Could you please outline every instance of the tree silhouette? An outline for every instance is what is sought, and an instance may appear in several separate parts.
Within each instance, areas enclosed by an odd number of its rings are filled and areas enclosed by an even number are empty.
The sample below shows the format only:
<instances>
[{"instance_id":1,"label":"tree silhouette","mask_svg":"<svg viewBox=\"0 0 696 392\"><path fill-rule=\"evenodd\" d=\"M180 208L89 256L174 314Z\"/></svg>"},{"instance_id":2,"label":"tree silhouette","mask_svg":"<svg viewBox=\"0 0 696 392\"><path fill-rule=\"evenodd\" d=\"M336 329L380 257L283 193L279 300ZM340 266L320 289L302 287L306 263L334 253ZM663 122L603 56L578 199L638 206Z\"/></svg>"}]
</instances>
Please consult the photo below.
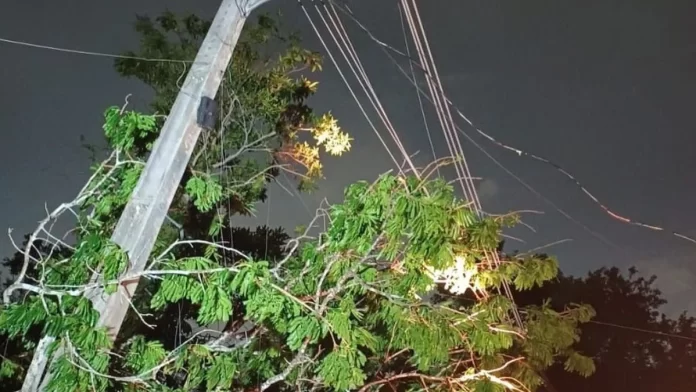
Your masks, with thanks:
<instances>
[{"instance_id":1,"label":"tree silhouette","mask_svg":"<svg viewBox=\"0 0 696 392\"><path fill-rule=\"evenodd\" d=\"M596 373L587 379L563 371L562 366L557 365L548 370L548 375L556 389L566 392L585 391L625 391L654 392L666 390L673 391L691 391L696 383L696 341L666 336L671 333L696 339L696 319L683 314L672 320L659 311L659 307L667 302L660 291L654 287L655 277L641 277L637 269L631 267L626 275L615 267L603 268L590 272L584 277L576 277L560 274L557 279L539 288L515 293L515 299L522 306L541 303L548 300L554 308L560 311L568 303L584 303L592 306L598 314L593 321L580 326L581 340L574 346L578 351L595 359Z\"/></svg>"}]
</instances>

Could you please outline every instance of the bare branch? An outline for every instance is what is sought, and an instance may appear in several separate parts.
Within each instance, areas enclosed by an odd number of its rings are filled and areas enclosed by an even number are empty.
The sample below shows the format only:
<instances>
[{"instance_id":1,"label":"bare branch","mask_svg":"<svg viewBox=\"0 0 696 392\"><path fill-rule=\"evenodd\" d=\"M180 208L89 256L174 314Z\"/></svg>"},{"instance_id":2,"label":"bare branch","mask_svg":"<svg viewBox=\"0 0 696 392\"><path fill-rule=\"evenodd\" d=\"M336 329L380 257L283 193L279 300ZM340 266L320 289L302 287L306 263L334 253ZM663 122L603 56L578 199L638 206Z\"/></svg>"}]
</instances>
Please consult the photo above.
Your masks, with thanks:
<instances>
[{"instance_id":1,"label":"bare branch","mask_svg":"<svg viewBox=\"0 0 696 392\"><path fill-rule=\"evenodd\" d=\"M296 367L310 360L305 353L308 345L308 341L306 340L301 347L298 352L285 369L280 373L268 379L262 383L259 389L262 392L268 389L273 385L284 380Z\"/></svg>"},{"instance_id":2,"label":"bare branch","mask_svg":"<svg viewBox=\"0 0 696 392\"><path fill-rule=\"evenodd\" d=\"M48 231L45 228L49 223L59 218L64 212L69 211L85 202L89 198L95 195L103 184L112 177L117 168L133 161L124 161L120 160L118 151L114 151L99 167L88 180L86 184L80 191L75 199L71 202L63 203L41 220L36 230L31 234L23 251L24 259L22 266L13 284L3 292L3 302L8 305L11 300L11 294L17 287L24 280L30 264L33 261L41 265L44 260L37 260L31 254L32 249L36 249L33 244L38 240L39 233ZM102 174L110 162L115 159L115 164L97 181L98 176ZM9 233L11 237L11 230Z\"/></svg>"},{"instance_id":3,"label":"bare branch","mask_svg":"<svg viewBox=\"0 0 696 392\"><path fill-rule=\"evenodd\" d=\"M243 153L249 149L276 135L276 132L271 132L262 136L258 139L252 142L248 142L248 133L245 137L245 143L233 154L228 156L220 162L214 164L213 167L215 168L219 168L223 166L237 158Z\"/></svg>"}]
</instances>

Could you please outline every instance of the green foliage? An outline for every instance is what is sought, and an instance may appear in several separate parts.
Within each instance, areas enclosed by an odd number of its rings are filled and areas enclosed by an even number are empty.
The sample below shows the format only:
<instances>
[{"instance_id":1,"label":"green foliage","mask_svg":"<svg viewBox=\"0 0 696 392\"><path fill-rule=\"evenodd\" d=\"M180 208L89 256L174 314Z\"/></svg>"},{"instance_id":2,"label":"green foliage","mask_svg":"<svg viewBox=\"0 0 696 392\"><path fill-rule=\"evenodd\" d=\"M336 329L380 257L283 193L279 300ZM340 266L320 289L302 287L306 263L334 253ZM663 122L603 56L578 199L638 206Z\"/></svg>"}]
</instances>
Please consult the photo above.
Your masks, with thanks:
<instances>
[{"instance_id":1,"label":"green foliage","mask_svg":"<svg viewBox=\"0 0 696 392\"><path fill-rule=\"evenodd\" d=\"M576 352L574 352L569 355L564 364L565 370L569 372L574 372L579 374L584 377L588 377L594 373L596 369L594 363L592 359L586 356L580 354Z\"/></svg>"},{"instance_id":2,"label":"green foliage","mask_svg":"<svg viewBox=\"0 0 696 392\"><path fill-rule=\"evenodd\" d=\"M155 117L141 114L131 111L126 111L113 105L105 111L104 115L105 119L105 123L103 127L107 139L114 148L124 151L131 151L135 146L138 139L146 139L150 134L157 133ZM148 150L152 147L148 145Z\"/></svg>"},{"instance_id":3,"label":"green foliage","mask_svg":"<svg viewBox=\"0 0 696 392\"><path fill-rule=\"evenodd\" d=\"M198 321L203 324L237 317L252 323L263 332L245 348L237 348L226 368L242 369L243 364L235 361L246 357L245 352L263 350L270 355L260 360L265 368L281 372L286 365L292 367L283 380L296 383L315 377L327 388L334 390L358 388L369 380L409 385L423 376L435 380L434 389L452 382L477 390L495 390L502 384L485 376L475 377L482 369L499 367L505 363L504 353L521 353L528 359L524 364L513 363L500 372L533 387L541 382L533 369L543 369L562 358L569 370L588 376L593 369L591 360L570 349L578 339L576 327L593 316L591 308L572 305L562 314L545 307L525 309L526 331L518 331L509 324L512 305L507 298L491 294L467 304L460 296L453 302L441 292L428 302L419 298L432 288L434 283L427 267L449 268L466 252L481 255L497 246L496 237L485 231L498 232L501 222L478 219L463 202L456 199L451 187L439 180L423 183L412 178L384 176L373 184L359 183L347 189L345 203L332 206L329 215L331 226L319 240L305 242L297 255L286 260L283 269L264 261L244 261L229 269L210 259L182 259L166 264L163 268L190 272L165 276L152 302L156 309L185 298L199 305ZM493 289L505 281L522 291L554 277L558 267L553 259L507 260L498 267L491 267L484 259L475 257L469 261L488 275L479 281L480 290ZM374 372L380 368L387 372L412 372L415 376L391 380ZM201 385L206 377L202 370L190 373L185 385ZM469 364L464 373L450 364L472 359L480 365ZM234 304L229 298L244 305L243 315L234 315ZM216 359L220 354L211 349L203 357ZM200 364L189 357L189 365Z\"/></svg>"},{"instance_id":4,"label":"green foliage","mask_svg":"<svg viewBox=\"0 0 696 392\"><path fill-rule=\"evenodd\" d=\"M92 372L83 370L87 368L103 374L107 372L110 360L108 349L110 345L106 333L94 327L98 314L93 310L91 305L87 299L79 297L68 297L58 301L53 298L28 297L23 303L13 304L3 309L0 313L0 333L11 338L27 338L24 333L36 326L43 325L42 332L48 335L65 337L61 344L65 347L69 347L74 356L61 359L51 371L56 375L49 384L49 390L58 391L74 390L75 386L85 386L94 385L96 390L105 390L109 380L102 378L94 379Z\"/></svg>"},{"instance_id":5,"label":"green foliage","mask_svg":"<svg viewBox=\"0 0 696 392\"><path fill-rule=\"evenodd\" d=\"M362 352L353 350L349 345L342 346L335 349L323 359L317 370L317 374L327 385L336 390L344 390L357 388L363 384L366 378L362 368L366 362L366 357Z\"/></svg>"},{"instance_id":6,"label":"green foliage","mask_svg":"<svg viewBox=\"0 0 696 392\"><path fill-rule=\"evenodd\" d=\"M130 369L136 374L142 374L150 371L158 366L165 358L167 353L162 344L156 341L147 341L141 336L135 336L130 343L128 354L125 361Z\"/></svg>"},{"instance_id":7,"label":"green foliage","mask_svg":"<svg viewBox=\"0 0 696 392\"><path fill-rule=\"evenodd\" d=\"M211 210L221 198L222 194L222 186L216 182L214 178L208 177L203 178L194 176L190 178L186 184L185 189L187 193L193 201L194 205L198 208L200 212L207 212Z\"/></svg>"},{"instance_id":8,"label":"green foliage","mask_svg":"<svg viewBox=\"0 0 696 392\"><path fill-rule=\"evenodd\" d=\"M8 359L3 358L0 364L0 379L13 377L21 371L20 365Z\"/></svg>"},{"instance_id":9,"label":"green foliage","mask_svg":"<svg viewBox=\"0 0 696 392\"><path fill-rule=\"evenodd\" d=\"M193 316L201 327L220 322L230 325L238 321L252 328L240 335L234 328L226 333L236 334L233 350L216 339L185 344L169 350L159 341L136 335L122 346L124 369L152 388L162 376L173 388L193 389L248 388L262 377L287 388L317 382L329 390L344 390L388 383L408 388L428 379L429 389L440 390L452 385L475 390L506 390L505 378L534 389L541 381L536 372L561 361L567 370L586 376L595 369L592 360L571 348L578 342L577 326L593 317L592 308L572 304L559 313L546 304L523 308L525 331L510 325L513 304L505 297L489 293L504 282L519 290L529 290L556 276L557 262L550 258L506 259L499 265L491 264L483 255L495 250L502 221L478 218L443 180L421 181L414 178L386 175L372 183L360 182L347 188L344 203L331 206L327 217L332 225L316 240L303 240L296 254L287 255L282 262L242 258L230 265L203 247L198 255L179 257L174 253L158 261L155 268L163 272L149 304L155 312L186 301L194 306ZM0 319L0 331L17 337L21 330L44 322L48 333L67 337L60 342L76 347L83 361L100 374L109 372L109 354L89 348L110 346L106 335L91 328L97 318L83 297L71 297L59 302L31 297L26 303L5 309ZM104 270L115 276L123 268L124 254L109 242L87 239L74 252L83 260L113 260ZM90 375L66 359L56 365L55 391L70 383L85 385ZM456 281L462 277L434 273L459 266L476 273L465 282L434 281L435 276L447 276ZM191 198L202 198L207 185L187 186ZM458 284L467 286L457 296L448 295L447 288ZM96 388L102 390L110 383L103 377ZM519 355L526 360L509 362ZM485 371L499 368L490 376ZM421 299L430 291L430 300Z\"/></svg>"}]
</instances>

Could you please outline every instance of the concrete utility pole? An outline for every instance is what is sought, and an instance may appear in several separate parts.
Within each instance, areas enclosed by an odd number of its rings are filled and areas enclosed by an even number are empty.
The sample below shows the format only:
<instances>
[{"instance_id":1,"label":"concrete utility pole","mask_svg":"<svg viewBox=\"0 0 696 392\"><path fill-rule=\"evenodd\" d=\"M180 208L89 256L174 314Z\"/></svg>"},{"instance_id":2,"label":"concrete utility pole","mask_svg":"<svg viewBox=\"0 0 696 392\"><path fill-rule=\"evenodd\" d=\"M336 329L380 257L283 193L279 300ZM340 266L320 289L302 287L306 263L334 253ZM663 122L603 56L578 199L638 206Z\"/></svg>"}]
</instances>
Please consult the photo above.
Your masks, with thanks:
<instances>
[{"instance_id":1,"label":"concrete utility pole","mask_svg":"<svg viewBox=\"0 0 696 392\"><path fill-rule=\"evenodd\" d=\"M111 239L127 253L130 259L129 268L122 276L129 276L143 271L201 131L201 125L209 120L212 113L210 104L215 97L247 17L251 11L270 0L223 0L217 13L168 116L137 185L119 220ZM119 285L117 292L107 295L102 288L88 294L100 316L97 327L106 327L112 342L117 337L140 279L135 278ZM43 390L47 384L49 374L40 382L47 360L46 353L36 352L21 392ZM47 336L41 341L55 338Z\"/></svg>"}]
</instances>

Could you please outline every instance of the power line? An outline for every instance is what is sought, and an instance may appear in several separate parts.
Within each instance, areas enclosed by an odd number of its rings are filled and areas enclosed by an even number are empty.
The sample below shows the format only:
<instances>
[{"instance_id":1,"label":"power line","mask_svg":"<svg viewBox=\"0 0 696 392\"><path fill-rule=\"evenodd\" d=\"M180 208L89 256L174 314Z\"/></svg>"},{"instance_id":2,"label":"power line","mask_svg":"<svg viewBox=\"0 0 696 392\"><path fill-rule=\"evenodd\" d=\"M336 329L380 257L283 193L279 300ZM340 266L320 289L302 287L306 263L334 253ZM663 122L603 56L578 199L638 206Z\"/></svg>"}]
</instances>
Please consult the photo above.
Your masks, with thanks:
<instances>
[{"instance_id":1,"label":"power line","mask_svg":"<svg viewBox=\"0 0 696 392\"><path fill-rule=\"evenodd\" d=\"M313 1L314 7L339 50L370 101L399 150L405 161L409 165L415 176L420 177L396 130L390 120L371 82L356 50L339 16L333 6L333 14L322 0L322 5L327 17L323 16L321 9ZM327 22L327 18L330 21L331 25ZM337 35L341 40L336 38Z\"/></svg>"},{"instance_id":2,"label":"power line","mask_svg":"<svg viewBox=\"0 0 696 392\"><path fill-rule=\"evenodd\" d=\"M571 173L552 161L542 157L510 146L500 142L477 127L457 108L449 98L445 97L448 106L452 106L456 113L481 135L498 146L514 152L521 156L524 155L528 157L551 166L560 173L571 180L589 198L610 216L614 219L624 223L645 228L655 231L663 231L671 234L674 236L696 244L696 239L675 231L668 230L663 227L646 223L628 218L614 212L601 202L583 185ZM424 72L426 79L433 79L433 75L421 64L406 54L376 38L351 12L337 5L338 8L356 22L361 29L367 33L370 38L381 46L384 51L388 50L408 58L410 62L416 65ZM401 70L404 75L410 80L407 74L393 57L389 56L392 60ZM456 127L460 133L466 136L465 132L458 127ZM420 89L415 80L412 80L415 86Z\"/></svg>"},{"instance_id":3,"label":"power line","mask_svg":"<svg viewBox=\"0 0 696 392\"><path fill-rule=\"evenodd\" d=\"M655 230L664 230L654 226L643 224L639 222L635 222L620 216L614 213L602 204L583 186L573 176L558 165L555 164L550 161L532 154L528 154L522 151L503 144L494 139L473 125L474 124L455 107L456 112L464 119L475 129L481 134L491 141L502 147L515 152L521 155L527 155L535 159L553 166L563 174L575 182L583 191L589 197L596 203L600 205L610 216L623 222L641 226ZM675 334L644 329L617 324L598 321L589 321L594 324L635 331L649 334L692 341L696 341L696 338ZM472 140L465 132L455 125L455 127L471 141L481 150L484 152L499 165L529 189L534 190L532 188L511 173L492 157L481 147ZM441 85L439 85L439 93L441 93L443 98L447 103L449 105L454 107L453 103L445 96ZM421 91L415 79L415 75L414 74L412 82L417 88L419 95L419 102L420 100L420 95ZM695 242L693 240L678 233L672 233L676 236ZM427 69L423 69L426 73L426 78L432 78ZM431 92L433 95L433 99L437 98L431 88ZM389 46L382 43L383 48L389 48ZM404 70L399 67L407 78L408 78ZM565 217L572 218L565 213L564 212ZM435 102L431 101L436 107L438 106ZM460 144L458 149L462 153ZM542 195L535 191L539 197ZM561 212L563 211L558 208L555 208ZM437 81L437 74L434 75ZM421 61L423 57L421 53ZM422 70L425 66L421 66ZM393 57L389 57L393 60ZM428 52L429 48L427 48ZM548 199L546 199L549 203Z\"/></svg>"},{"instance_id":4,"label":"power line","mask_svg":"<svg viewBox=\"0 0 696 392\"><path fill-rule=\"evenodd\" d=\"M394 155L370 118L367 114L363 106L352 88L348 82L347 79L342 71L325 41L321 35L316 25L301 0L297 0L309 23L333 64L357 105L365 118L377 136L383 146L396 166L400 168L400 166Z\"/></svg>"},{"instance_id":5,"label":"power line","mask_svg":"<svg viewBox=\"0 0 696 392\"><path fill-rule=\"evenodd\" d=\"M509 169L494 157L490 153L459 126L455 124L455 128L459 132L480 151L487 157L497 166L533 194L549 205L567 219L580 227L589 234L605 244L619 250L624 249L611 241L599 233L590 228L564 210ZM405 70L387 50L383 48L384 52L387 56L397 67L400 71L416 88L423 95L425 99L432 103L431 98L426 95L417 83L415 79L411 79Z\"/></svg>"},{"instance_id":6,"label":"power line","mask_svg":"<svg viewBox=\"0 0 696 392\"><path fill-rule=\"evenodd\" d=\"M430 130L420 92L416 89L420 109L424 125L427 135L434 161L437 160L437 156L433 142ZM401 26L406 50L407 57L411 57L410 48L406 32L404 21L403 12L400 3L398 3ZM412 79L416 80L416 76L414 67L413 62L409 62ZM440 175L440 170L439 165L436 168L439 177Z\"/></svg>"},{"instance_id":7,"label":"power line","mask_svg":"<svg viewBox=\"0 0 696 392\"><path fill-rule=\"evenodd\" d=\"M611 323L604 322L591 320L590 319L589 323L617 328L622 329L651 334L667 337L681 339L696 342L696 338L683 335L676 334L657 331L640 328Z\"/></svg>"},{"instance_id":8,"label":"power line","mask_svg":"<svg viewBox=\"0 0 696 392\"><path fill-rule=\"evenodd\" d=\"M573 175L559 165L550 160L534 154L512 147L501 142L479 129L460 111L455 108L456 112L474 129L480 134L493 143L503 148L514 152L520 156L526 156L530 158L549 165L569 179L588 197L611 217L621 222L649 229L655 231L665 231L675 236L696 244L696 239L687 236L677 232L664 229L663 227L652 225L631 219L616 213L610 209L595 196ZM448 100L451 105L452 103Z\"/></svg>"},{"instance_id":9,"label":"power line","mask_svg":"<svg viewBox=\"0 0 696 392\"><path fill-rule=\"evenodd\" d=\"M304 208L307 212L309 214L310 218L312 217L312 213L304 199L304 198L297 189L296 187L285 172L285 171L281 170L281 173L290 186L290 189L292 189L292 191L291 195L298 198ZM280 183L280 181L276 181L279 186L283 187Z\"/></svg>"},{"instance_id":10,"label":"power line","mask_svg":"<svg viewBox=\"0 0 696 392\"><path fill-rule=\"evenodd\" d=\"M163 58L152 58L136 56L121 55L109 53L72 49L39 44L23 41L13 40L5 38L0 38L0 42L15 45L35 48L73 54L121 59L126 59L150 62L187 63L193 63L192 60L173 59Z\"/></svg>"},{"instance_id":11,"label":"power line","mask_svg":"<svg viewBox=\"0 0 696 392\"><path fill-rule=\"evenodd\" d=\"M452 128L454 124L452 117L444 103L441 99L442 95L435 85L440 85L437 69L430 51L428 42L422 24L419 24L421 30L418 30L414 17L407 2L401 1L400 8L403 12L413 40L414 46L419 57L422 67L430 74L434 75L434 78L426 78L426 83L442 130L449 153L453 157L457 157L454 141ZM480 207L471 176L468 170L465 156L461 153L461 160L457 158L454 162L455 171L463 192L466 199L473 202L477 213ZM427 53L430 57L425 57ZM429 71L432 67L432 73Z\"/></svg>"},{"instance_id":12,"label":"power line","mask_svg":"<svg viewBox=\"0 0 696 392\"><path fill-rule=\"evenodd\" d=\"M51 46L22 41L0 38L0 42L16 45L67 53L103 57L151 62L178 63L194 63L190 60L163 58L154 58L113 54L111 53L88 51ZM549 200L497 161L478 145L474 144L497 165L527 189L550 205L565 217L581 227L593 236L606 244L616 248L620 248L599 234L593 231ZM372 40L380 45L382 49L391 51L409 59L411 66L415 65L425 72L424 68L409 55L378 39L349 11L344 10L340 5L336 5L338 9L349 16ZM545 159L502 144L479 129L475 129L490 140L504 148L554 166L558 170L566 176L570 174L559 166ZM603 209L613 217L625 222L655 230L663 230L659 227L631 221L626 222L624 217L614 213L600 204ZM694 239L677 232L671 233L678 237L696 243ZM457 130L474 143L473 139L455 124ZM455 111L463 118L473 126L469 120L455 107ZM404 72L396 61L390 56L391 60ZM420 90L415 80L411 82ZM454 105L448 98L447 103ZM335 1L331 1L331 5L335 5ZM574 178L574 182L578 183ZM595 198L589 194L590 197Z\"/></svg>"},{"instance_id":13,"label":"power line","mask_svg":"<svg viewBox=\"0 0 696 392\"><path fill-rule=\"evenodd\" d=\"M444 135L451 153L454 155L455 150L461 158L456 160L455 167L459 176L464 175L464 180L459 180L465 194L469 192L468 200L473 202L477 215L482 216L482 206L463 150L458 134L454 131L456 127L438 72L416 1L412 0L412 8L406 0L400 0L420 60L428 75L432 74L434 78L426 78L431 95L436 103ZM524 325L515 303L511 288L505 280L502 285L505 294L513 305L512 310L515 321L520 329L524 330ZM497 267L501 264L498 253L484 251L484 255Z\"/></svg>"},{"instance_id":14,"label":"power line","mask_svg":"<svg viewBox=\"0 0 696 392\"><path fill-rule=\"evenodd\" d=\"M580 227L594 237L604 243L617 249L621 249L621 247L613 243L578 220L565 211L518 176L496 159L459 126L455 124L455 128L467 138L471 143L491 160L495 164L533 194L549 205L566 218ZM415 87L418 92L430 103L434 104L433 100L424 92L415 79L411 79L407 72L392 55L392 52L406 58L413 65L424 71L423 66L411 57L390 45L385 43L377 38L372 33L352 12L337 4L334 0L330 0L338 9L346 15L372 40L379 45L384 53L399 70Z\"/></svg>"},{"instance_id":15,"label":"power line","mask_svg":"<svg viewBox=\"0 0 696 392\"><path fill-rule=\"evenodd\" d=\"M324 3L323 7L332 23L335 30L341 39L342 46L317 5L313 3L322 20L351 69L363 88L373 106L378 112L384 124L390 132L404 157L408 158L395 130L391 124L374 90L345 29L333 5L331 7L336 18L334 19ZM453 144L454 139L457 138L458 151L463 154L461 145L453 130L454 124L452 116L449 112L449 106L444 105L444 96L436 93L442 91L442 87L435 89L431 87L431 91L434 98L442 97L442 103L439 107L439 118L447 139L450 150L453 154L455 148ZM477 213L480 209L480 204L473 184L466 183L467 187L462 184L464 191L469 191L468 200L475 200L477 207ZM467 166L462 167L462 161L457 167L460 180L471 177ZM327 51L328 49L303 4L299 2L310 23ZM420 54L424 55L422 43L418 39L418 35L414 35L414 41ZM408 14L410 26L415 26L410 14ZM329 51L329 56L337 67L337 63ZM519 314L515 311L516 318L521 325ZM417 170L410 163L414 173L418 175ZM430 49L426 41L425 46L429 53ZM353 61L352 63L346 54L346 50ZM422 24L419 19L420 28L423 29ZM511 295L508 287L506 291ZM432 63L432 54L429 55ZM456 137L447 138L447 135ZM436 70L434 63L432 68ZM468 175L461 175L468 172Z\"/></svg>"}]
</instances>

